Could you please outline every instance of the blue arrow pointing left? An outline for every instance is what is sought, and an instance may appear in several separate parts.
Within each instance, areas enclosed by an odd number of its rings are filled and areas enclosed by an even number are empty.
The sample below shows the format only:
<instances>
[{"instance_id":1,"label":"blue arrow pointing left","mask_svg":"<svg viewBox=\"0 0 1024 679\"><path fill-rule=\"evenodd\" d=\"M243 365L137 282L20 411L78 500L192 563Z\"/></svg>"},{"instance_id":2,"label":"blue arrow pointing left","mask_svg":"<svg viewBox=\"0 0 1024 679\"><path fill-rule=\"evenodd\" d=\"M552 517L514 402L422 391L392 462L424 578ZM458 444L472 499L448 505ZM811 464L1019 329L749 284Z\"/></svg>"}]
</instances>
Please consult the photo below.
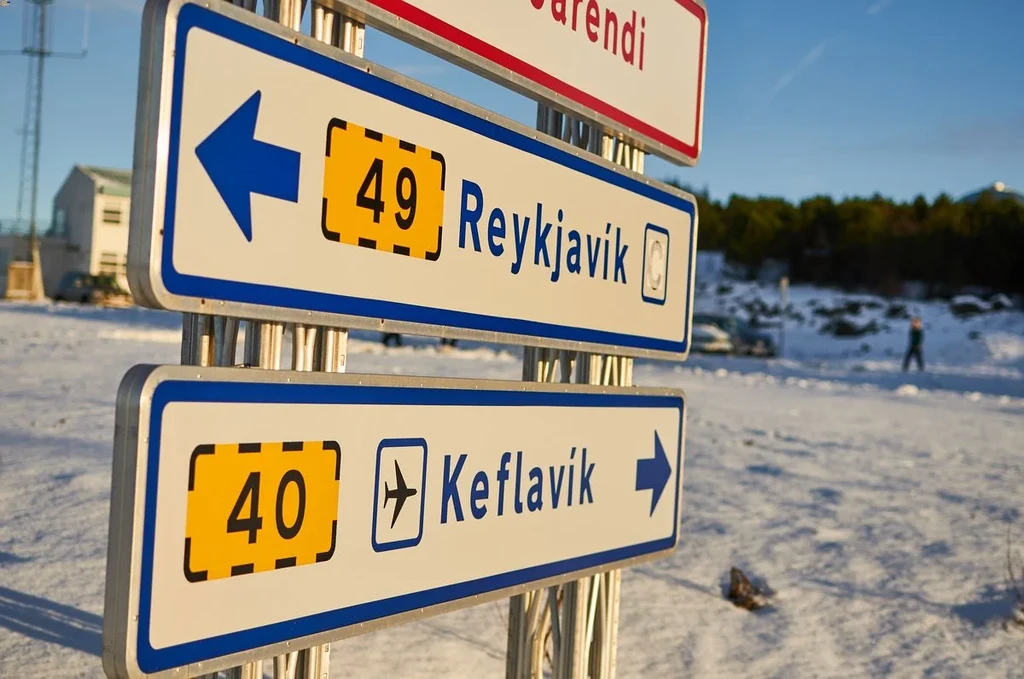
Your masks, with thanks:
<instances>
[{"instance_id":1,"label":"blue arrow pointing left","mask_svg":"<svg viewBox=\"0 0 1024 679\"><path fill-rule=\"evenodd\" d=\"M251 194L257 194L291 202L298 202L300 153L255 139L255 129L262 94L258 90L196 147L196 155L247 241L252 242L252 229Z\"/></svg>"}]
</instances>

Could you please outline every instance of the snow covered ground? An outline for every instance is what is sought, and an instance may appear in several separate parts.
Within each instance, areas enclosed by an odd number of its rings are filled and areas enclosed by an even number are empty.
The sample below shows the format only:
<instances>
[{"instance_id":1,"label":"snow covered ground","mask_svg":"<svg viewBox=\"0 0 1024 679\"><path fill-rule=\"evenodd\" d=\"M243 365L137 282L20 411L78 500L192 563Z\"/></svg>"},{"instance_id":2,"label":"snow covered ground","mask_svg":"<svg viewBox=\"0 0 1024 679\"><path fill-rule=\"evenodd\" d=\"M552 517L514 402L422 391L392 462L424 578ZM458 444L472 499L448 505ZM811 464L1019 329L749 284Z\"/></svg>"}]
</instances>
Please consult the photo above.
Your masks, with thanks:
<instances>
[{"instance_id":1,"label":"snow covered ground","mask_svg":"<svg viewBox=\"0 0 1024 679\"><path fill-rule=\"evenodd\" d=\"M960 322L935 306L918 308L926 323L926 374L899 372L907 321L894 321L890 332L841 342L824 338L808 325L787 326L786 357L774 361L696 356L682 365L636 362L637 384L682 386L690 402L681 543L673 557L624 572L618 668L619 677L681 677L1024 676L1024 632L1002 626L1014 604L1006 586L1006 535L1024 552L1024 457L1024 313L1004 312ZM136 362L179 362L180 316L138 309L112 310L0 303L0 677L101 677L100 652L114 395L123 373ZM507 606L501 601L341 642L332 647L332 677L503 677ZM516 348L463 345L456 352L439 352L434 341L409 338L410 346L384 350L371 332L353 336L348 371L519 379L521 366ZM768 608L752 614L723 599L722 584L734 564L774 591Z\"/></svg>"},{"instance_id":2,"label":"snow covered ground","mask_svg":"<svg viewBox=\"0 0 1024 679\"><path fill-rule=\"evenodd\" d=\"M1024 397L1024 313L1013 308L960 317L953 313L949 303L939 301L887 300L867 295L853 295L806 286L793 286L788 293L788 310L781 330L783 357L767 362L732 358L695 357L687 365L772 374L777 377L810 377L896 389L907 384L919 389L955 391L970 394ZM754 283L714 282L699 286L694 308L699 312L729 313L748 320L751 311L768 310L760 315L761 320L779 324L781 300L778 290ZM912 362L910 376L902 374L902 363L907 344L911 316L921 316L924 329L923 349L926 374L918 375ZM874 324L875 330L856 337L837 337L821 331L832 319L825 314L849 305L857 311L837 314L855 327L866 328ZM780 329L775 327L763 330L779 341Z\"/></svg>"}]
</instances>

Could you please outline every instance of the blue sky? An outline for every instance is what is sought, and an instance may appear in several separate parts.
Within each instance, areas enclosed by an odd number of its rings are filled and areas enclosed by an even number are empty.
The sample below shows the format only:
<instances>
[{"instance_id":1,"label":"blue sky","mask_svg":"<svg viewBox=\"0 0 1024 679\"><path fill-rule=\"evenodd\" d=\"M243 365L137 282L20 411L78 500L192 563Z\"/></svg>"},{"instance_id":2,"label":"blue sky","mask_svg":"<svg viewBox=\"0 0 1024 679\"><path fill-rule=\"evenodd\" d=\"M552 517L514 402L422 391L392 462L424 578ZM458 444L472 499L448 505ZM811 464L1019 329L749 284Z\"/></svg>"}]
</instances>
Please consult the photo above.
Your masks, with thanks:
<instances>
[{"instance_id":1,"label":"blue sky","mask_svg":"<svg viewBox=\"0 0 1024 679\"><path fill-rule=\"evenodd\" d=\"M836 196L881 194L905 201L920 193L931 199L942 191L957 196L997 180L1024 190L1024 39L1024 1L1012 0L707 0L710 21L704 144L699 166L685 169L650 157L646 174L662 179L677 177L698 189L706 186L717 200L732 194L781 196L793 200L820 193ZM91 0L88 56L84 59L49 59L46 66L39 211L43 221L49 217L53 195L74 163L131 168L142 0ZM376 32L367 31L367 58L532 126L536 107L528 100ZM23 57L0 56L0 220L15 216L27 60ZM72 51L81 48L84 0L55 0L53 50ZM0 8L0 49L20 47L23 0Z\"/></svg>"}]
</instances>

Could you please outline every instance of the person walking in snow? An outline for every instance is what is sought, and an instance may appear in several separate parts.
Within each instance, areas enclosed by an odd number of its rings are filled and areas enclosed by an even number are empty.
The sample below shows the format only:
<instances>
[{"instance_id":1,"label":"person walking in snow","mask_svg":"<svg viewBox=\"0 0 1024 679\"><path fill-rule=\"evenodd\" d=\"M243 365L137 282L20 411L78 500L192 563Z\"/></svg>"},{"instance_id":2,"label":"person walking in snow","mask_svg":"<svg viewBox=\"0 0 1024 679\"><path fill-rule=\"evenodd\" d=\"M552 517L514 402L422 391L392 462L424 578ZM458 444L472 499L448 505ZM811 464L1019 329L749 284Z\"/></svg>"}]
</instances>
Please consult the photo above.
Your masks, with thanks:
<instances>
[{"instance_id":1,"label":"person walking in snow","mask_svg":"<svg viewBox=\"0 0 1024 679\"><path fill-rule=\"evenodd\" d=\"M911 324L908 348L903 363L903 372L908 370L911 358L915 359L920 371L924 370L922 350L923 338L923 329L920 317L914 317Z\"/></svg>"}]
</instances>

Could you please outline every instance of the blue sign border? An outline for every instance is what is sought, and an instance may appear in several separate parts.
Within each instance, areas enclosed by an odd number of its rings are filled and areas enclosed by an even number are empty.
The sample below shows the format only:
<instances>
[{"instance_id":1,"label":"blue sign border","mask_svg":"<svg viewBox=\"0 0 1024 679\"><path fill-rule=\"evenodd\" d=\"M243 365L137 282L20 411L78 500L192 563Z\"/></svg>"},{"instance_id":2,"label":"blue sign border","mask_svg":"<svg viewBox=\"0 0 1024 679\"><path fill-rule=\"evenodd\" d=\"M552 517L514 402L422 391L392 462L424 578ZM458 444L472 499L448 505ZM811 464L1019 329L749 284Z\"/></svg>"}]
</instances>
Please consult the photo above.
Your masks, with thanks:
<instances>
[{"instance_id":1,"label":"blue sign border","mask_svg":"<svg viewBox=\"0 0 1024 679\"><path fill-rule=\"evenodd\" d=\"M331 313L433 325L445 325L469 330L502 333L674 353L686 353L690 334L690 301L688 289L682 341L668 340L561 325L448 310L438 308L204 277L180 273L174 268L173 261L181 116L183 101L184 69L190 30L197 28L218 35L268 56L359 89L459 127L687 213L691 218L688 259L692 270L695 245L696 205L682 198L476 116L217 13L195 4L185 3L178 14L173 72L162 265L162 283L169 293L194 298L206 298L316 312Z\"/></svg>"},{"instance_id":2,"label":"blue sign border","mask_svg":"<svg viewBox=\"0 0 1024 679\"><path fill-rule=\"evenodd\" d=\"M684 404L678 397L666 396L500 391L465 389L354 385L322 385L233 382L199 382L170 380L160 383L153 392L146 463L147 477L145 488L136 658L139 668L146 674L259 648L271 644L373 620L672 548L676 543L679 526L680 476L682 465ZM671 537L390 598L164 648L153 648L149 635L152 607L152 588L157 494L160 470L160 446L164 409L174 402L209 403L363 404L381 405L593 407L618 408L669 408L679 411L678 446L674 457L675 487L673 531Z\"/></svg>"}]
</instances>

